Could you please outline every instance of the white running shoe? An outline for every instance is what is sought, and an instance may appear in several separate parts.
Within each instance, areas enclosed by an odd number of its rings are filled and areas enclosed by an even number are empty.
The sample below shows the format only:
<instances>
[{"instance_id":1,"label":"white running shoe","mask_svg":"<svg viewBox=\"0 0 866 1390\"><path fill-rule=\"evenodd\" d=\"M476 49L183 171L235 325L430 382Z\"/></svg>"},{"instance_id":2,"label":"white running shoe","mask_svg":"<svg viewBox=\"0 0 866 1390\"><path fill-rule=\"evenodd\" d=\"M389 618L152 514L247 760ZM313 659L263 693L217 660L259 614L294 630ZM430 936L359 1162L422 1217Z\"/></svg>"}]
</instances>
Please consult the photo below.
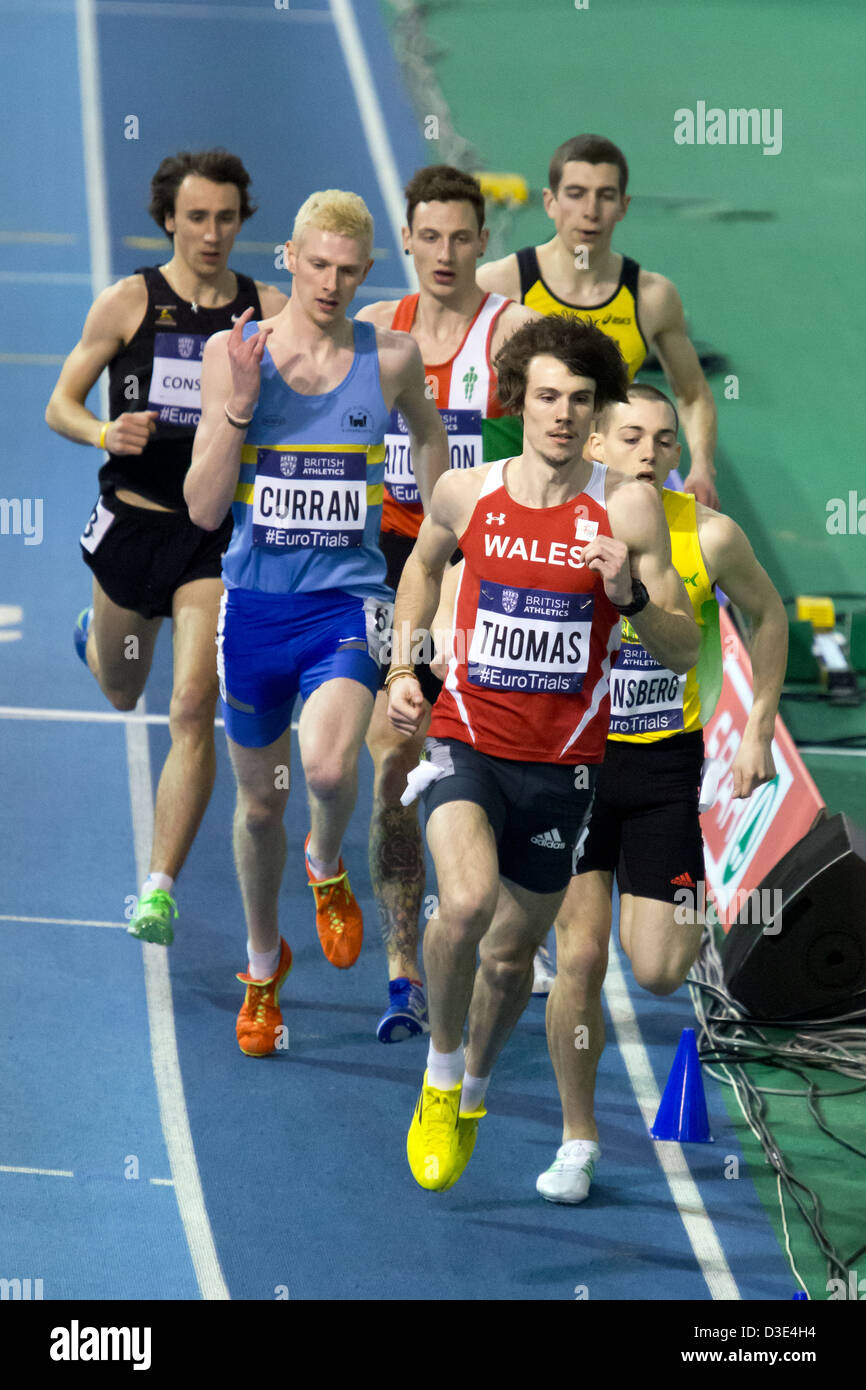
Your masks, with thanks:
<instances>
[{"instance_id":1,"label":"white running shoe","mask_svg":"<svg viewBox=\"0 0 866 1390\"><path fill-rule=\"evenodd\" d=\"M536 950L533 965L533 980L532 993L533 997L545 996L549 994L556 977L556 973L549 950L543 945Z\"/></svg>"},{"instance_id":2,"label":"white running shoe","mask_svg":"<svg viewBox=\"0 0 866 1390\"><path fill-rule=\"evenodd\" d=\"M537 1179L536 1189L547 1201L572 1204L577 1204L585 1200L588 1195L596 1163L600 1157L600 1146L593 1141L573 1140L562 1145L552 1166Z\"/></svg>"}]
</instances>

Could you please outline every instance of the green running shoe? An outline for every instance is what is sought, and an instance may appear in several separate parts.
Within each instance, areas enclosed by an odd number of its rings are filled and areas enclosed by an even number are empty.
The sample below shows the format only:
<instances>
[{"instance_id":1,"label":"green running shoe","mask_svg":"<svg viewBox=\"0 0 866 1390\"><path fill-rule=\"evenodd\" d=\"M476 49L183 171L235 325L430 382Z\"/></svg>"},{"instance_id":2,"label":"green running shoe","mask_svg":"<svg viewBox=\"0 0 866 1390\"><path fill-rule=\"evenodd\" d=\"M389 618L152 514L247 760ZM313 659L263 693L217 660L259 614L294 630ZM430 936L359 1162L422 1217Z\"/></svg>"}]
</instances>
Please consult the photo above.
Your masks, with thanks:
<instances>
[{"instance_id":1,"label":"green running shoe","mask_svg":"<svg viewBox=\"0 0 866 1390\"><path fill-rule=\"evenodd\" d=\"M166 946L173 943L174 933L171 921L172 914L176 920L179 914L173 898L165 890L156 890L139 899L136 912L127 929L129 934L145 941Z\"/></svg>"}]
</instances>

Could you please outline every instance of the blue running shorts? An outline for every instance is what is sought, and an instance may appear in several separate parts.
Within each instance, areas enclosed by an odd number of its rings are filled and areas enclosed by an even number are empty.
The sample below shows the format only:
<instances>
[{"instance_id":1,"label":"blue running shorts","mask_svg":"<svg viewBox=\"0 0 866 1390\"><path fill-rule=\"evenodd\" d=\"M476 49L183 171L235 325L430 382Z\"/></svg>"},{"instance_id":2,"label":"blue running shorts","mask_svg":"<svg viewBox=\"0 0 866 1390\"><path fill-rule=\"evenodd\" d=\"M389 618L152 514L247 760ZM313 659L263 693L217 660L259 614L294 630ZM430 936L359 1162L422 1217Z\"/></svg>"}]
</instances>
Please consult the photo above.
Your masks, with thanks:
<instances>
[{"instance_id":1,"label":"blue running shorts","mask_svg":"<svg viewBox=\"0 0 866 1390\"><path fill-rule=\"evenodd\" d=\"M235 588L227 590L222 599L217 639L218 667L222 712L228 737L243 747L265 747L275 741L289 727L297 693L305 699L327 680L343 677L359 681L375 696L380 680L379 650L382 637L390 632L393 605L376 598L363 599L338 590L310 593L272 594Z\"/></svg>"}]
</instances>

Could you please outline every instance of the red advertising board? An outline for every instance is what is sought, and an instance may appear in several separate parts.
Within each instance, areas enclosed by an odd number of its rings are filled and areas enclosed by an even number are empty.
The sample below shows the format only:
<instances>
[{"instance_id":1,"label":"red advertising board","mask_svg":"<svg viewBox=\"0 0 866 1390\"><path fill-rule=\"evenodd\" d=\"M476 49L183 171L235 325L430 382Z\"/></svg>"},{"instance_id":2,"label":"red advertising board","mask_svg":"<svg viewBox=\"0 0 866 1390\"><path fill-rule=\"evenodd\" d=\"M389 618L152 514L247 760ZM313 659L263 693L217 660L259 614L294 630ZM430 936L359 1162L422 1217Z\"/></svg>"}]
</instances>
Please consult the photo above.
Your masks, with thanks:
<instances>
[{"instance_id":1,"label":"red advertising board","mask_svg":"<svg viewBox=\"0 0 866 1390\"><path fill-rule=\"evenodd\" d=\"M717 708L704 729L705 753L721 766L721 778L714 805L701 816L708 897L713 898L720 919L728 928L749 896L779 859L808 832L825 804L780 717L776 719L772 749L777 777L760 787L747 799L734 799L731 766L736 756L752 704L752 674L749 656L724 608L720 612L725 677Z\"/></svg>"}]
</instances>

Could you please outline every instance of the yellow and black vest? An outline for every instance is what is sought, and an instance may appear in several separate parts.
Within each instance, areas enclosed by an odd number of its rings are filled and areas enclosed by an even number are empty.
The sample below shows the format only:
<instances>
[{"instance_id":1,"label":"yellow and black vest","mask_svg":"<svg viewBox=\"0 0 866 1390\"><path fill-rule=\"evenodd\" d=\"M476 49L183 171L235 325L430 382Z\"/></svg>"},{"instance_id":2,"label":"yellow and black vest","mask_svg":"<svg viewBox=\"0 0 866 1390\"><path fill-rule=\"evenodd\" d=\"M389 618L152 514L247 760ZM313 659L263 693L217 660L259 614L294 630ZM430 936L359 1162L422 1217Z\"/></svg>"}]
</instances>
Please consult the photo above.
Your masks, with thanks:
<instances>
[{"instance_id":1,"label":"yellow and black vest","mask_svg":"<svg viewBox=\"0 0 866 1390\"><path fill-rule=\"evenodd\" d=\"M516 253L519 268L522 304L544 314L571 314L593 323L617 342L628 369L629 381L633 380L647 354L647 344L640 327L638 316L638 290L639 264L630 258L623 256L619 283L613 296L603 304L589 307L565 303L554 295L542 278L535 247L526 247Z\"/></svg>"},{"instance_id":2,"label":"yellow and black vest","mask_svg":"<svg viewBox=\"0 0 866 1390\"><path fill-rule=\"evenodd\" d=\"M713 713L720 693L723 673L718 605L706 569L698 538L694 495L665 489L662 498L671 536L673 566L683 579L702 638L697 664L685 675L678 675L666 669L644 648L627 618L622 619L620 652L610 673L611 707L609 739L645 743L701 729Z\"/></svg>"}]
</instances>

